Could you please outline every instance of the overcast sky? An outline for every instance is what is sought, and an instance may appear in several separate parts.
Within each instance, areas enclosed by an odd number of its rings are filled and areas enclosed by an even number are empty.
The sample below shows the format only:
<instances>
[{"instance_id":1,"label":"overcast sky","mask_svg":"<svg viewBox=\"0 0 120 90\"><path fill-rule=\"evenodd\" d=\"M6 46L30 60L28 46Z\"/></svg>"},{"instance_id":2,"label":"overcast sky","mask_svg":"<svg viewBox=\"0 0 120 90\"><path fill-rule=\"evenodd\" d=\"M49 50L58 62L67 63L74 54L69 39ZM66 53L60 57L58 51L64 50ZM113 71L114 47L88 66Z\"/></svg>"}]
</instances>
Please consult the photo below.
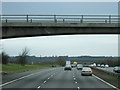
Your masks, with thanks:
<instances>
[{"instance_id":1,"label":"overcast sky","mask_svg":"<svg viewBox=\"0 0 120 90\"><path fill-rule=\"evenodd\" d=\"M98 56L118 56L118 35L112 35L78 35L58 36L47 36L22 38L8 39L2 40L2 44L3 48L4 51L11 56L14 56L19 55L19 54L24 47L28 47L30 50L30 55L41 56L39 55L46 56L60 55L77 56L85 55ZM29 2L25 3L21 2L3 2L2 5L3 14L118 14L118 3L116 2L73 2L55 2L36 2L38 3Z\"/></svg>"},{"instance_id":2,"label":"overcast sky","mask_svg":"<svg viewBox=\"0 0 120 90\"><path fill-rule=\"evenodd\" d=\"M3 2L119 2L120 0L0 0Z\"/></svg>"},{"instance_id":3,"label":"overcast sky","mask_svg":"<svg viewBox=\"0 0 120 90\"><path fill-rule=\"evenodd\" d=\"M11 2L5 2L1 5L3 5L2 10L3 8L3 14L118 14L118 3L116 2L13 2L15 3Z\"/></svg>"},{"instance_id":4,"label":"overcast sky","mask_svg":"<svg viewBox=\"0 0 120 90\"><path fill-rule=\"evenodd\" d=\"M100 56L117 56L118 54L118 39L117 35L70 35L66 36L47 36L26 38L11 39L3 40L3 47L4 51L5 51L9 54L13 56L15 56L19 54L24 47L26 47L30 49L30 55L40 56L39 55L45 56L60 55L77 56L85 55Z\"/></svg>"}]
</instances>

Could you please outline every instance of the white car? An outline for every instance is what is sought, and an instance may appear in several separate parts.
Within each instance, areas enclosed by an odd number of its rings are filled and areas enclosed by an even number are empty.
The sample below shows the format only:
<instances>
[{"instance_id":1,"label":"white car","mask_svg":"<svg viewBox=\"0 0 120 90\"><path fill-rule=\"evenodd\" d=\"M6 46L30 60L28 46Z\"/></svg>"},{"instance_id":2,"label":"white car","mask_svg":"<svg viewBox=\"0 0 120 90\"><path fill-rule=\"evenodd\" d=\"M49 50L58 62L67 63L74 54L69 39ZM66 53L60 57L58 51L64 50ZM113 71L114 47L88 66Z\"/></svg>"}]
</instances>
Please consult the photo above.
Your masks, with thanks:
<instances>
[{"instance_id":1,"label":"white car","mask_svg":"<svg viewBox=\"0 0 120 90\"><path fill-rule=\"evenodd\" d=\"M82 77L84 75L88 75L92 76L92 69L89 67L83 67L82 71L81 72Z\"/></svg>"},{"instance_id":2,"label":"white car","mask_svg":"<svg viewBox=\"0 0 120 90\"><path fill-rule=\"evenodd\" d=\"M106 66L103 64L102 63L101 68L104 68Z\"/></svg>"},{"instance_id":3,"label":"white car","mask_svg":"<svg viewBox=\"0 0 120 90\"><path fill-rule=\"evenodd\" d=\"M119 73L120 73L120 66L115 66L117 67L114 67L113 71Z\"/></svg>"},{"instance_id":4,"label":"white car","mask_svg":"<svg viewBox=\"0 0 120 90\"><path fill-rule=\"evenodd\" d=\"M89 66L89 67L93 67L93 64L92 64L90 65Z\"/></svg>"},{"instance_id":5,"label":"white car","mask_svg":"<svg viewBox=\"0 0 120 90\"><path fill-rule=\"evenodd\" d=\"M77 67L78 70L82 70L83 66L82 64L78 64Z\"/></svg>"},{"instance_id":6,"label":"white car","mask_svg":"<svg viewBox=\"0 0 120 90\"><path fill-rule=\"evenodd\" d=\"M98 64L97 63L97 67L100 67L102 65Z\"/></svg>"},{"instance_id":7,"label":"white car","mask_svg":"<svg viewBox=\"0 0 120 90\"><path fill-rule=\"evenodd\" d=\"M72 69L71 65L66 65L64 68L64 70L72 70Z\"/></svg>"},{"instance_id":8,"label":"white car","mask_svg":"<svg viewBox=\"0 0 120 90\"><path fill-rule=\"evenodd\" d=\"M105 68L108 68L110 66L107 64L106 63Z\"/></svg>"}]
</instances>

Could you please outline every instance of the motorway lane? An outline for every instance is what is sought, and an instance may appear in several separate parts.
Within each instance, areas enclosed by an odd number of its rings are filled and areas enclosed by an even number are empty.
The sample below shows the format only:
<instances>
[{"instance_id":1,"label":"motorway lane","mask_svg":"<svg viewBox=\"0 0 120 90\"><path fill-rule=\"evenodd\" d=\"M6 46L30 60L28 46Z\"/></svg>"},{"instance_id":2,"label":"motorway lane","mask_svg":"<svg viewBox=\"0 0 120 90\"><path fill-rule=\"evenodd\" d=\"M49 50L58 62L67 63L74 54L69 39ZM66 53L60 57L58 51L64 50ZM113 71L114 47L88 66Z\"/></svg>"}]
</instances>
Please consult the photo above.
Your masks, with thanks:
<instances>
[{"instance_id":1,"label":"motorway lane","mask_svg":"<svg viewBox=\"0 0 120 90\"><path fill-rule=\"evenodd\" d=\"M94 77L94 75L92 76L81 76L80 73L82 71L79 71L75 69L75 71L74 69L76 79L78 83L78 86L81 88L111 88L113 87L109 86L101 81Z\"/></svg>"},{"instance_id":2,"label":"motorway lane","mask_svg":"<svg viewBox=\"0 0 120 90\"><path fill-rule=\"evenodd\" d=\"M13 82L2 87L5 88L112 88L112 87L95 78L94 76L81 76L80 72L81 71L74 68L72 71L64 71L64 69L62 68L58 68L54 69L45 70L38 72L34 73L34 75L32 75L23 79L19 80L15 82Z\"/></svg>"},{"instance_id":3,"label":"motorway lane","mask_svg":"<svg viewBox=\"0 0 120 90\"><path fill-rule=\"evenodd\" d=\"M9 75L6 75L2 77L2 83L7 83L5 82L11 81L18 78L28 75L32 74L33 73L39 72L40 73L51 70L55 69L54 68L52 69L47 69L35 70L23 72Z\"/></svg>"},{"instance_id":4,"label":"motorway lane","mask_svg":"<svg viewBox=\"0 0 120 90\"><path fill-rule=\"evenodd\" d=\"M39 86L45 79L46 81L46 77L47 78L51 75L55 73L57 70L55 69L51 69L42 71L40 70L41 71L34 73L36 72L33 73L34 75L29 76L25 78L14 82L6 85L1 88L37 88L37 86Z\"/></svg>"},{"instance_id":5,"label":"motorway lane","mask_svg":"<svg viewBox=\"0 0 120 90\"><path fill-rule=\"evenodd\" d=\"M76 69L75 67L72 71L68 71L60 70L58 74L57 72L56 75L47 82L45 84L41 85L41 88L112 88L112 87L95 78L94 76L81 76L81 71Z\"/></svg>"},{"instance_id":6,"label":"motorway lane","mask_svg":"<svg viewBox=\"0 0 120 90\"><path fill-rule=\"evenodd\" d=\"M53 78L52 78L47 82L46 83L46 84L41 85L41 88L77 88L77 86L74 81L73 74L73 72L71 71L64 71L63 68L60 70L59 69L59 73L56 73Z\"/></svg>"}]
</instances>

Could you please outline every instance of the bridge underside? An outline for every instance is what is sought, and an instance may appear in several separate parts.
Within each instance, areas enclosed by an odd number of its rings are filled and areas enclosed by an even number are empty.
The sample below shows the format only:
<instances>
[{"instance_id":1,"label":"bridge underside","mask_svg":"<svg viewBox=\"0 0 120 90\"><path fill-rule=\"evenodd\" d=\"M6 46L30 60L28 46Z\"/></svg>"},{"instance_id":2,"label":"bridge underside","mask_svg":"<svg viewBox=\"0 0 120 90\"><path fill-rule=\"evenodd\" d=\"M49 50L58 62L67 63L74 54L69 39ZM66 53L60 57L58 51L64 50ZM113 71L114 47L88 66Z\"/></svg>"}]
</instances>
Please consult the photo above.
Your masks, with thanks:
<instances>
[{"instance_id":1,"label":"bridge underside","mask_svg":"<svg viewBox=\"0 0 120 90\"><path fill-rule=\"evenodd\" d=\"M41 36L58 35L64 35L81 34L118 34L119 32L120 27L119 26L117 23L3 23L2 30L2 37L3 39L10 38L27 37L37 36Z\"/></svg>"},{"instance_id":2,"label":"bridge underside","mask_svg":"<svg viewBox=\"0 0 120 90\"><path fill-rule=\"evenodd\" d=\"M12 26L14 27L10 26L11 27L7 26L3 26L5 27L2 27L2 38L4 39L11 38L26 37L40 36L44 36L57 35L65 35L80 34L118 34L119 32L120 27L119 29L119 27L52 27L48 26L44 27L45 26L41 27L37 26L36 27L32 26L23 27L19 26L21 27L17 26L17 27Z\"/></svg>"},{"instance_id":3,"label":"bridge underside","mask_svg":"<svg viewBox=\"0 0 120 90\"><path fill-rule=\"evenodd\" d=\"M80 34L118 34L119 32L120 27L120 23L119 21L120 15L2 15L2 37L3 39L10 38L26 37L39 36L59 35L63 35Z\"/></svg>"}]
</instances>

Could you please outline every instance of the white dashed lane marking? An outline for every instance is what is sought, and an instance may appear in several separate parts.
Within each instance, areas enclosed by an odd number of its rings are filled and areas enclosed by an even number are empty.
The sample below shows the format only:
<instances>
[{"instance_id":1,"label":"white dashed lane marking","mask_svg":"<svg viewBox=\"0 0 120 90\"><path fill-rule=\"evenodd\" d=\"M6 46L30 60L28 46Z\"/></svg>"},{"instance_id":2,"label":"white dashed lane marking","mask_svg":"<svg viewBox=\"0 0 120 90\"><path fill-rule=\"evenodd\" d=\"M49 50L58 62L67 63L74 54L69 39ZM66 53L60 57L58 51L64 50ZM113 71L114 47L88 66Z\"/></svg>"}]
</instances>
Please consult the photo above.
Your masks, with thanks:
<instances>
[{"instance_id":1,"label":"white dashed lane marking","mask_svg":"<svg viewBox=\"0 0 120 90\"><path fill-rule=\"evenodd\" d=\"M57 73L52 73L54 74L50 75L51 76L46 79L48 80L46 80L39 86L36 88L41 88L43 84L44 84L52 77Z\"/></svg>"},{"instance_id":2,"label":"white dashed lane marking","mask_svg":"<svg viewBox=\"0 0 120 90\"><path fill-rule=\"evenodd\" d=\"M76 80L76 78L73 79Z\"/></svg>"},{"instance_id":3,"label":"white dashed lane marking","mask_svg":"<svg viewBox=\"0 0 120 90\"><path fill-rule=\"evenodd\" d=\"M78 89L79 90L80 88L81 87L77 87Z\"/></svg>"},{"instance_id":4,"label":"white dashed lane marking","mask_svg":"<svg viewBox=\"0 0 120 90\"><path fill-rule=\"evenodd\" d=\"M76 84L78 83L76 82L75 82Z\"/></svg>"}]
</instances>

